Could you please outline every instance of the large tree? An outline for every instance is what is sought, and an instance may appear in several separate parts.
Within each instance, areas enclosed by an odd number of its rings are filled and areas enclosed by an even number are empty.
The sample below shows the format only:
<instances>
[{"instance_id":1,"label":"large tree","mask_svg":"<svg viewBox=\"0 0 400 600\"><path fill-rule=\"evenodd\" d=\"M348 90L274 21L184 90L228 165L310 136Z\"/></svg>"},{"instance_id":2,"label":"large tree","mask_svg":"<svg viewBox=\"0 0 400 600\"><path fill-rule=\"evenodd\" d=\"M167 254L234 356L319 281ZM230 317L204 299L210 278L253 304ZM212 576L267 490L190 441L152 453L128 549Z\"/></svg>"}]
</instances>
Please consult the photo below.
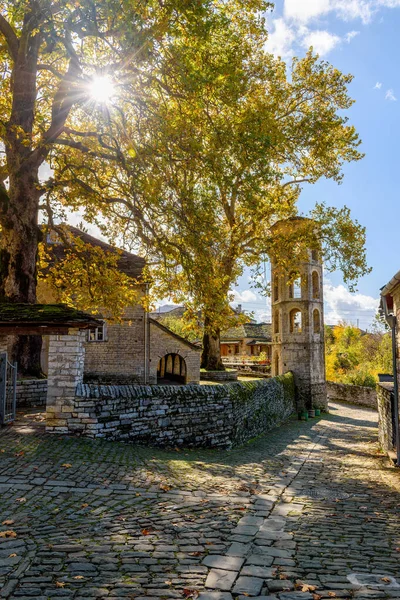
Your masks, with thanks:
<instances>
[{"instance_id":1,"label":"large tree","mask_svg":"<svg viewBox=\"0 0 400 600\"><path fill-rule=\"evenodd\" d=\"M129 0L82 0L75 2L52 0L2 0L0 4L0 62L1 66L0 127L1 156L0 167L0 301L35 303L36 297L38 244L41 234L37 224L40 207L52 214L49 198L55 179L41 180L40 169L56 161L60 164L72 149L81 167L91 159L100 161L102 166L121 162L118 140L107 134L105 126L110 117L109 106L96 104L92 85L109 85L108 78L113 77L122 92L134 80L145 87L151 76L151 65L157 64L159 51L165 41L175 36L177 22L191 30L193 22L203 25L210 13L207 2L176 0L136 2ZM40 337L21 337L16 340L13 354L17 356L21 371L39 372ZM80 180L83 185L87 173L81 170Z\"/></svg>"},{"instance_id":2,"label":"large tree","mask_svg":"<svg viewBox=\"0 0 400 600\"><path fill-rule=\"evenodd\" d=\"M123 111L113 113L109 126L121 143L121 153L125 158L114 171L105 171L98 162L88 166L93 174L80 184L78 159L58 162L59 184L64 177L69 180L77 206L86 207L87 220L97 220L91 208L96 202L101 218L96 221L105 233L122 234L125 241L138 245L149 258L159 295L168 295L180 302L184 301L194 316L201 309L204 318L203 367L222 368L219 353L219 331L229 317L229 291L245 266L258 265L261 256L273 252L282 267L290 270L308 246L320 248L331 269L341 268L347 281L351 282L366 271L364 229L351 219L348 209L337 210L318 205L312 215L318 224L278 236L270 229L276 221L296 216L301 184L314 183L323 176L341 183L343 163L360 159L359 138L344 113L352 104L347 89L352 77L342 73L310 52L302 59L294 59L289 71L284 62L265 51L266 31L261 13L267 4L256 0L252 3L224 2L204 36L194 36L182 29L179 36L165 47L144 106L140 91L132 89L131 101L122 103ZM63 202L62 191L57 196Z\"/></svg>"}]
</instances>

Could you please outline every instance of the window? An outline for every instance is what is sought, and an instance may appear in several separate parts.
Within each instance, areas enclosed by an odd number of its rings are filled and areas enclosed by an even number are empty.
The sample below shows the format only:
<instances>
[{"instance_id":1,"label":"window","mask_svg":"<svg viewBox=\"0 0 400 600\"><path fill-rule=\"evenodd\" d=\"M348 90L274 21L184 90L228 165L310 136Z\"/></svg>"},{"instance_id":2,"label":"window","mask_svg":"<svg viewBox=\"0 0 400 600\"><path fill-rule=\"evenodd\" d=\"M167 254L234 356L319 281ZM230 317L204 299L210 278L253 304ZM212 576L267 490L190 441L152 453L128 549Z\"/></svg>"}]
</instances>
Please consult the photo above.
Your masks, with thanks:
<instances>
[{"instance_id":1,"label":"window","mask_svg":"<svg viewBox=\"0 0 400 600\"><path fill-rule=\"evenodd\" d=\"M237 355L239 354L239 345L235 345L234 348L234 354Z\"/></svg>"},{"instance_id":2,"label":"window","mask_svg":"<svg viewBox=\"0 0 400 600\"><path fill-rule=\"evenodd\" d=\"M88 333L88 341L91 342L99 342L106 341L106 324L104 321L103 324L97 327L93 327L89 328Z\"/></svg>"},{"instance_id":3,"label":"window","mask_svg":"<svg viewBox=\"0 0 400 600\"><path fill-rule=\"evenodd\" d=\"M317 272L313 270L312 277L312 295L313 299L318 299L320 296L320 289L319 276Z\"/></svg>"},{"instance_id":4,"label":"window","mask_svg":"<svg viewBox=\"0 0 400 600\"><path fill-rule=\"evenodd\" d=\"M302 314L300 310L298 309L293 309L290 313L290 333L301 333L302 331Z\"/></svg>"},{"instance_id":5,"label":"window","mask_svg":"<svg viewBox=\"0 0 400 600\"><path fill-rule=\"evenodd\" d=\"M319 259L318 251L314 249L314 250L311 251L311 257L312 261L313 261L317 262Z\"/></svg>"},{"instance_id":6,"label":"window","mask_svg":"<svg viewBox=\"0 0 400 600\"><path fill-rule=\"evenodd\" d=\"M299 276L293 283L293 298L297 299L301 299L302 294L301 293L301 279Z\"/></svg>"},{"instance_id":7,"label":"window","mask_svg":"<svg viewBox=\"0 0 400 600\"><path fill-rule=\"evenodd\" d=\"M302 277L298 277L290 284L289 289L289 298L294 299L301 299L302 295Z\"/></svg>"},{"instance_id":8,"label":"window","mask_svg":"<svg viewBox=\"0 0 400 600\"><path fill-rule=\"evenodd\" d=\"M320 333L321 328L321 324L320 313L318 309L314 309L313 314L313 327L314 333Z\"/></svg>"}]
</instances>

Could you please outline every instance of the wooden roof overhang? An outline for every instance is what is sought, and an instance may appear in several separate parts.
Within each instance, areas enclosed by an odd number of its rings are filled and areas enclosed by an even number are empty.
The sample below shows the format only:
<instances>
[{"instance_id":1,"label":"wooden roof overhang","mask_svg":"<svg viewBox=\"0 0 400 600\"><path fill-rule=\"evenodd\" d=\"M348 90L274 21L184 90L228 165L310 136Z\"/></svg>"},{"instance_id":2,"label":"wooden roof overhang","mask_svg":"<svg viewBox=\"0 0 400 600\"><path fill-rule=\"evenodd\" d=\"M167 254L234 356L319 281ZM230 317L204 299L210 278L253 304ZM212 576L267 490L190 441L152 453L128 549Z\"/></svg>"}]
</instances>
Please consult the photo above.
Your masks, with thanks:
<instances>
[{"instance_id":1,"label":"wooden roof overhang","mask_svg":"<svg viewBox=\"0 0 400 600\"><path fill-rule=\"evenodd\" d=\"M67 334L69 329L73 328L82 329L99 326L103 323L91 315L62 304L50 304L46 305L40 304L22 304L0 303L0 334L5 335L44 335Z\"/></svg>"}]
</instances>

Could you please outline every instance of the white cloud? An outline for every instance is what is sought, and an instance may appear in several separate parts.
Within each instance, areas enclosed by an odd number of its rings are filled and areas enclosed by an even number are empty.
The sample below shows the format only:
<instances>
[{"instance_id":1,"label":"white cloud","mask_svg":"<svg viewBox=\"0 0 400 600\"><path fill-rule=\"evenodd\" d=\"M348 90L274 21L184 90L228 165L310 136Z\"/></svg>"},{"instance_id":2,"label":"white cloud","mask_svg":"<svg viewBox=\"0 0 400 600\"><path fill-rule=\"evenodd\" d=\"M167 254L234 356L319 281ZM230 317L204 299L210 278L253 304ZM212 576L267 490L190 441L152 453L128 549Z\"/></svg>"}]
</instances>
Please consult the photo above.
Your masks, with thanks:
<instances>
[{"instance_id":1,"label":"white cloud","mask_svg":"<svg viewBox=\"0 0 400 600\"><path fill-rule=\"evenodd\" d=\"M374 89L379 89L377 90L381 89L382 85L382 82L376 82L375 87L374 85Z\"/></svg>"},{"instance_id":2,"label":"white cloud","mask_svg":"<svg viewBox=\"0 0 400 600\"><path fill-rule=\"evenodd\" d=\"M266 46L266 50L271 53L284 59L291 58L293 54L292 46L296 38L296 34L294 30L288 26L283 18L278 18L273 20L273 31L269 33L268 40Z\"/></svg>"},{"instance_id":3,"label":"white cloud","mask_svg":"<svg viewBox=\"0 0 400 600\"><path fill-rule=\"evenodd\" d=\"M356 31L355 30L348 32L345 36L345 41L348 43L350 43L354 38L360 34L360 31Z\"/></svg>"},{"instance_id":4,"label":"white cloud","mask_svg":"<svg viewBox=\"0 0 400 600\"><path fill-rule=\"evenodd\" d=\"M327 279L324 284L325 322L328 324L335 324L344 321L355 324L359 321L359 326L365 328L370 325L377 311L380 299L357 293L350 293L343 285L333 286Z\"/></svg>"},{"instance_id":5,"label":"white cloud","mask_svg":"<svg viewBox=\"0 0 400 600\"><path fill-rule=\"evenodd\" d=\"M284 14L286 18L291 19L305 23L324 14L329 12L331 9L330 4L331 4L330 0L285 0L284 7Z\"/></svg>"},{"instance_id":6,"label":"white cloud","mask_svg":"<svg viewBox=\"0 0 400 600\"><path fill-rule=\"evenodd\" d=\"M385 95L385 100L392 101L397 101L397 99L394 93L393 89L388 89Z\"/></svg>"},{"instance_id":7,"label":"white cloud","mask_svg":"<svg viewBox=\"0 0 400 600\"><path fill-rule=\"evenodd\" d=\"M234 297L233 302L242 302L244 303L255 302L257 301L257 297L255 293L250 290L245 290L241 291L237 290L230 291Z\"/></svg>"},{"instance_id":8,"label":"white cloud","mask_svg":"<svg viewBox=\"0 0 400 600\"><path fill-rule=\"evenodd\" d=\"M336 46L341 43L341 38L338 36L327 31L321 30L315 30L317 31L312 31L305 36L302 41L302 45L307 48L311 46L313 47L314 51L320 55L324 55L328 53Z\"/></svg>"},{"instance_id":9,"label":"white cloud","mask_svg":"<svg viewBox=\"0 0 400 600\"><path fill-rule=\"evenodd\" d=\"M345 21L359 19L364 23L370 22L374 13L378 10L379 5L384 6L390 6L389 2L400 2L400 0L360 0L285 0L284 7L284 14L287 19L303 23L309 23L310 21L319 19L325 15L333 13L339 18Z\"/></svg>"}]
</instances>

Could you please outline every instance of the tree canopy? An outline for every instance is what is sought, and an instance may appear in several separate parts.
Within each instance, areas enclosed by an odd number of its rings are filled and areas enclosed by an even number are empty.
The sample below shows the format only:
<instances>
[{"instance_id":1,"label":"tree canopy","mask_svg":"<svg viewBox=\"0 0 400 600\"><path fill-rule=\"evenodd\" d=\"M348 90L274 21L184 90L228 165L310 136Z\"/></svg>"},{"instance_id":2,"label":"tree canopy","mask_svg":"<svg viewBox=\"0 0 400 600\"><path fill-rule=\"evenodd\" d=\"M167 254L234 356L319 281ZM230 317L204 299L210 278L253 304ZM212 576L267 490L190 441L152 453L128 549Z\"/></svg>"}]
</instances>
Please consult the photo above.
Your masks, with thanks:
<instances>
[{"instance_id":1,"label":"tree canopy","mask_svg":"<svg viewBox=\"0 0 400 600\"><path fill-rule=\"evenodd\" d=\"M365 230L351 219L348 209L338 210L318 205L312 215L319 227L311 225L282 236L273 235L274 222L295 216L302 183L314 183L323 176L341 183L343 163L360 159L359 138L344 114L353 103L346 90L351 79L310 52L290 66L265 51L267 35L264 16L271 4L262 0L174 0L142 3L125 0L87 0L77 3L30 0L21 2L0 2L0 34L5 42L0 51L3 68L0 136L4 143L3 179L0 202L0 224L4 232L0 244L1 281L0 299L35 302L36 298L36 263L39 234L37 224L39 208L45 211L50 221L79 209L88 223L96 223L106 235L146 255L157 295L167 295L185 304L193 315L202 310L205 321L204 366L219 366L219 331L229 316L229 290L246 266L257 265L261 256L273 252L285 269L298 261L307 246L319 246L331 268L340 267L349 283L367 271L364 252ZM113 87L107 102L98 103L93 95L93 82L101 75ZM53 174L42 182L39 177L39 168L46 162Z\"/></svg>"},{"instance_id":2,"label":"tree canopy","mask_svg":"<svg viewBox=\"0 0 400 600\"><path fill-rule=\"evenodd\" d=\"M220 3L204 35L194 36L184 28L162 50L159 63L155 64L151 81L140 87L131 82L130 97L119 97L118 110L110 111L109 134L118 140L121 157L117 167L110 169L92 157L85 163L86 175L83 183L80 178L81 166L72 153L55 165L58 190L53 196L65 203L65 180L76 207L84 209L86 219L97 224L106 233L119 236L146 254L152 269L157 294L185 304L192 316L202 309L205 326L205 347L210 343L217 352L219 331L229 316L229 291L245 266L257 266L261 256L273 253L281 266L288 268L297 263L307 247L320 247L329 269L342 268L345 280L351 284L368 271L365 258L365 231L351 216L348 208L336 209L319 204L311 214L315 224L278 236L270 229L279 220L287 220L297 215L301 184L314 183L323 176L341 183L343 163L361 159L358 135L345 116L352 103L347 90L352 77L342 73L310 52L302 59L294 59L289 69L284 62L265 51L266 31L260 9L267 6L261 2L243 3ZM216 355L214 367L221 363Z\"/></svg>"}]
</instances>

